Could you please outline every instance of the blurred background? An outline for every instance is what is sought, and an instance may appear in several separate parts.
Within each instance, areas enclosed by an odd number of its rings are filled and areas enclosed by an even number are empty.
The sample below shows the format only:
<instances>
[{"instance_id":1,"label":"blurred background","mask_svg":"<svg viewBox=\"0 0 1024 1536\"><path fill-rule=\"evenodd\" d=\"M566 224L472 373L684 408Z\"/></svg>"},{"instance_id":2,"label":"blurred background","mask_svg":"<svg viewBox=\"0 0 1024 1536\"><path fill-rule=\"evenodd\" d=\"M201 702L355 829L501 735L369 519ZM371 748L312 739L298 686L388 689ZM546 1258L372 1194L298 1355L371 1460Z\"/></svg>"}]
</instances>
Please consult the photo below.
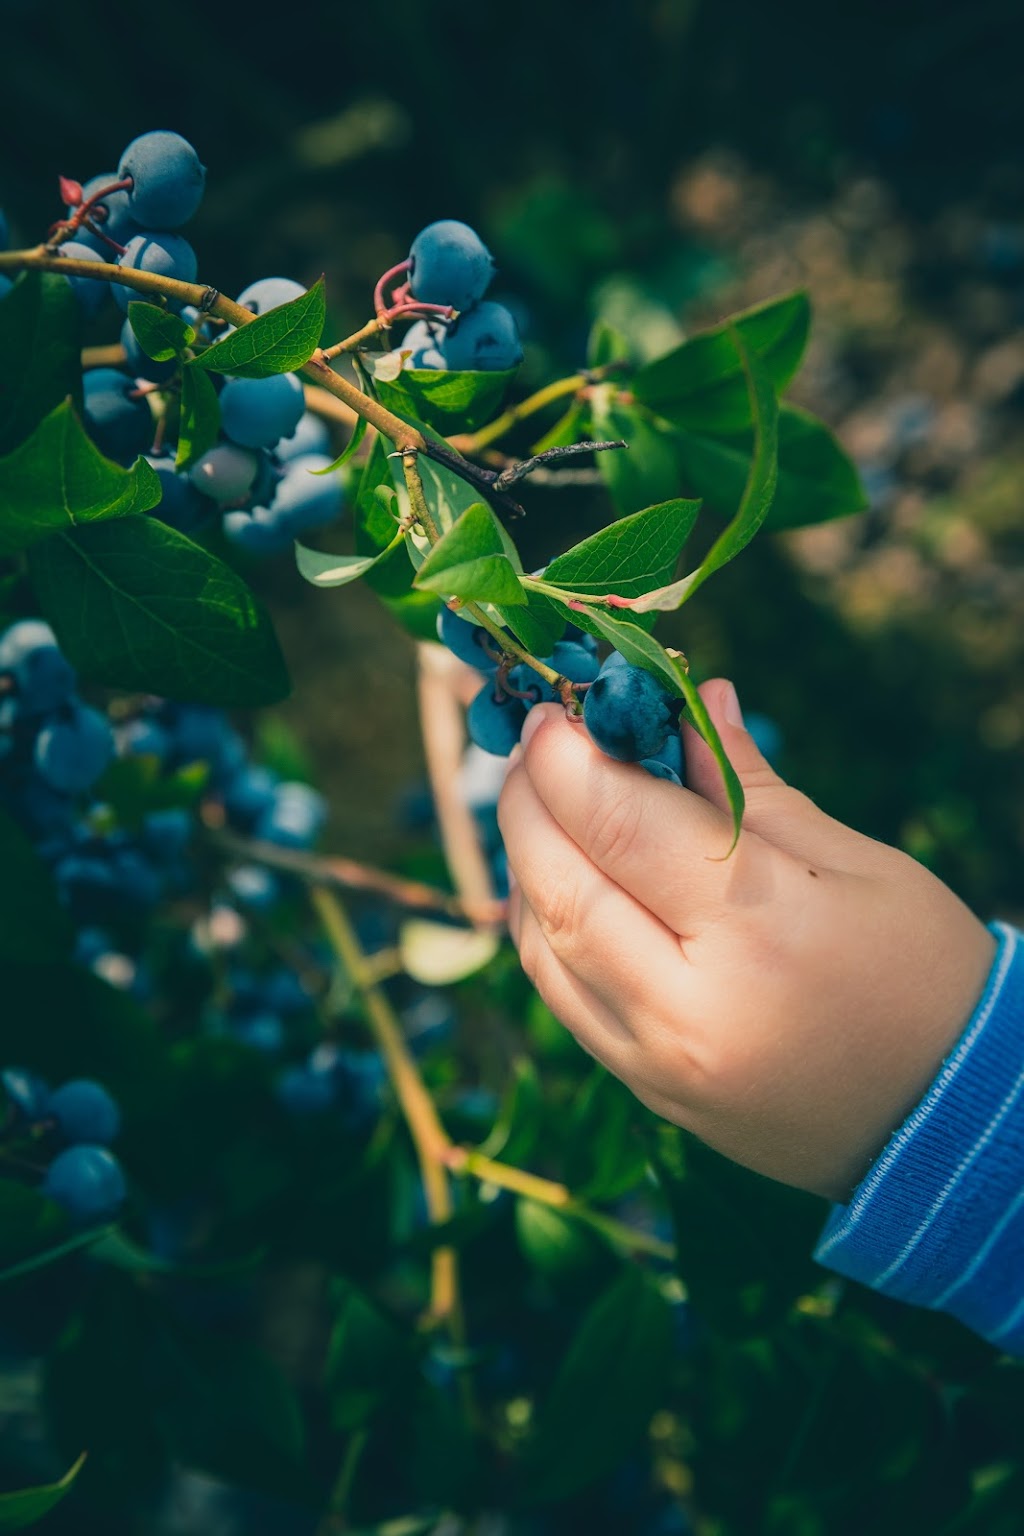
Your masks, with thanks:
<instances>
[{"instance_id":1,"label":"blurred background","mask_svg":"<svg viewBox=\"0 0 1024 1536\"><path fill-rule=\"evenodd\" d=\"M686 650L698 675L729 672L745 704L777 719L786 741L783 771L838 817L909 850L948 880L985 917L1023 915L1024 569L1024 100L1018 72L1024 17L1011 0L821 6L688 0L598 0L583 9L524 0L509 9L453 0L344 8L315 1L278 17L238 7L17 4L2 4L0 199L24 242L37 240L58 212L57 172L84 180L110 165L135 133L170 126L192 139L209 168L207 196L190 230L203 277L230 294L266 273L328 280L333 338L370 316L372 285L428 220L455 216L478 226L501 266L496 295L515 309L528 345L522 388L580 365L589 322L601 313L653 354L693 327L803 283L817 316L798 396L834 426L860 466L873 503L862 517L760 542L661 631ZM273 608L297 685L283 713L333 802L333 845L381 863L400 856L408 833L406 810L421 775L410 644L368 592L316 593L279 560L254 576ZM599 493L532 491L523 543L527 567L608 518Z\"/></svg>"}]
</instances>

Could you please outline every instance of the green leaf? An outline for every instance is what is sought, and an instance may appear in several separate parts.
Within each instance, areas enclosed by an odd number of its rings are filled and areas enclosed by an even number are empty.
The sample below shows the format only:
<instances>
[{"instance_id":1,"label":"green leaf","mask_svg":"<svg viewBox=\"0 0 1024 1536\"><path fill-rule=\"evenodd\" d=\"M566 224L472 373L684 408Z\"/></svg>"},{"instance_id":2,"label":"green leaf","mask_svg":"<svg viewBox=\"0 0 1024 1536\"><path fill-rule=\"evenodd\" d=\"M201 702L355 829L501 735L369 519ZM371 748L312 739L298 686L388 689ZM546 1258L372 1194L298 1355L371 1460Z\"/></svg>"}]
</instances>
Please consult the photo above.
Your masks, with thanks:
<instances>
[{"instance_id":1,"label":"green leaf","mask_svg":"<svg viewBox=\"0 0 1024 1536\"><path fill-rule=\"evenodd\" d=\"M676 568L679 555L695 524L701 502L675 498L626 517L588 537L551 561L541 578L545 583L579 592L598 594L613 592L621 596L636 597L670 579Z\"/></svg>"},{"instance_id":2,"label":"green leaf","mask_svg":"<svg viewBox=\"0 0 1024 1536\"><path fill-rule=\"evenodd\" d=\"M512 1078L504 1093L500 1114L487 1138L477 1149L483 1156L519 1165L528 1159L534 1148L542 1128L543 1098L540 1081L534 1064L528 1056L516 1056L512 1063Z\"/></svg>"},{"instance_id":3,"label":"green leaf","mask_svg":"<svg viewBox=\"0 0 1024 1536\"><path fill-rule=\"evenodd\" d=\"M537 592L531 591L526 594L527 601L526 606L514 605L496 610L497 616L532 654L541 657L549 655L564 631L566 619L559 607Z\"/></svg>"},{"instance_id":4,"label":"green leaf","mask_svg":"<svg viewBox=\"0 0 1024 1536\"><path fill-rule=\"evenodd\" d=\"M165 362L182 355L196 340L196 330L177 315L159 306L138 300L131 300L128 304L128 318L140 346L147 356L158 362Z\"/></svg>"},{"instance_id":5,"label":"green leaf","mask_svg":"<svg viewBox=\"0 0 1024 1536\"><path fill-rule=\"evenodd\" d=\"M358 417L352 435L342 452L328 467L310 472L316 475L324 476L334 472L342 467L355 455L362 443L368 427L368 423L365 417Z\"/></svg>"},{"instance_id":6,"label":"green leaf","mask_svg":"<svg viewBox=\"0 0 1024 1536\"><path fill-rule=\"evenodd\" d=\"M491 419L500 409L517 370L471 371L421 370L402 370L394 380L375 379L374 386L381 404L405 418L411 414L444 435L473 431Z\"/></svg>"},{"instance_id":7,"label":"green leaf","mask_svg":"<svg viewBox=\"0 0 1024 1536\"><path fill-rule=\"evenodd\" d=\"M608 640L625 658L630 664L641 667L655 675L675 698L682 693L679 675L673 662L659 642L639 625L624 618L612 617L602 609L588 607L584 610L570 610L566 617L600 638Z\"/></svg>"},{"instance_id":8,"label":"green leaf","mask_svg":"<svg viewBox=\"0 0 1024 1536\"><path fill-rule=\"evenodd\" d=\"M573 401L567 411L528 449L531 455L540 454L554 447L569 446L585 438L589 414L580 401Z\"/></svg>"},{"instance_id":9,"label":"green leaf","mask_svg":"<svg viewBox=\"0 0 1024 1536\"><path fill-rule=\"evenodd\" d=\"M242 579L232 569L178 532L152 519L132 519L73 530L47 539L30 550L31 573L40 605L69 661L85 679L108 686L140 690L195 703L248 706L277 702L289 692L287 671L269 617Z\"/></svg>"},{"instance_id":10,"label":"green leaf","mask_svg":"<svg viewBox=\"0 0 1024 1536\"><path fill-rule=\"evenodd\" d=\"M637 1187L645 1179L648 1156L644 1142L638 1131L639 1120L645 1113L635 1098L620 1081L598 1065L580 1087L566 1116L564 1166L564 1177L569 1186L581 1199L604 1202L618 1199Z\"/></svg>"},{"instance_id":11,"label":"green leaf","mask_svg":"<svg viewBox=\"0 0 1024 1536\"><path fill-rule=\"evenodd\" d=\"M755 431L754 452L737 512L696 569L679 581L645 593L636 606L637 611L667 611L677 608L715 572L735 557L752 539L766 518L774 496L778 470L778 406L772 386L755 357L748 352L741 338L736 342L748 373L748 380Z\"/></svg>"},{"instance_id":12,"label":"green leaf","mask_svg":"<svg viewBox=\"0 0 1024 1536\"><path fill-rule=\"evenodd\" d=\"M167 1259L147 1250L131 1240L115 1226L98 1232L91 1254L92 1259L129 1273L140 1274L155 1274L200 1280L239 1276L255 1269L265 1256L265 1252L258 1250L242 1257L205 1264L185 1263Z\"/></svg>"},{"instance_id":13,"label":"green leaf","mask_svg":"<svg viewBox=\"0 0 1024 1536\"><path fill-rule=\"evenodd\" d=\"M56 531L143 512L157 505L161 498L160 479L141 457L130 470L105 459L85 432L70 401L65 401L51 412L24 443L0 461L0 555L19 552Z\"/></svg>"},{"instance_id":14,"label":"green leaf","mask_svg":"<svg viewBox=\"0 0 1024 1536\"><path fill-rule=\"evenodd\" d=\"M695 685L681 664L676 661L675 666L679 685L695 726L711 750L722 774L727 800L733 819L733 840L727 853L731 853L740 834L745 798L742 784L726 753L717 730Z\"/></svg>"},{"instance_id":15,"label":"green leaf","mask_svg":"<svg viewBox=\"0 0 1024 1536\"><path fill-rule=\"evenodd\" d=\"M86 1460L84 1451L59 1481L49 1484L0 1494L0 1532L6 1532L20 1530L39 1521L65 1497Z\"/></svg>"},{"instance_id":16,"label":"green leaf","mask_svg":"<svg viewBox=\"0 0 1024 1536\"><path fill-rule=\"evenodd\" d=\"M674 425L714 434L739 431L751 423L751 411L740 342L757 357L769 382L780 394L793 377L805 351L810 321L810 307L807 294L799 291L739 313L641 368L633 377L632 390L637 399Z\"/></svg>"},{"instance_id":17,"label":"green leaf","mask_svg":"<svg viewBox=\"0 0 1024 1536\"><path fill-rule=\"evenodd\" d=\"M176 470L183 471L190 467L217 443L220 431L220 410L217 394L212 382L205 373L186 367L182 372L182 384L179 413L178 442L175 463Z\"/></svg>"},{"instance_id":18,"label":"green leaf","mask_svg":"<svg viewBox=\"0 0 1024 1536\"><path fill-rule=\"evenodd\" d=\"M412 1373L415 1359L408 1339L349 1281L340 1282L340 1301L328 1348L326 1381L332 1421L337 1430L346 1431L365 1423Z\"/></svg>"},{"instance_id":19,"label":"green leaf","mask_svg":"<svg viewBox=\"0 0 1024 1536\"><path fill-rule=\"evenodd\" d=\"M81 309L68 280L60 274L31 271L22 274L12 289L0 302L0 353L5 361L0 377L0 454L6 454L31 434L41 420L68 396L81 398Z\"/></svg>"},{"instance_id":20,"label":"green leaf","mask_svg":"<svg viewBox=\"0 0 1024 1536\"><path fill-rule=\"evenodd\" d=\"M779 466L775 496L765 524L767 531L777 531L820 523L866 510L868 499L856 468L827 427L810 413L790 405L780 406L778 442ZM680 462L687 482L702 493L711 505L721 510L733 507L739 498L752 454L751 434L720 438L680 431L677 439Z\"/></svg>"},{"instance_id":21,"label":"green leaf","mask_svg":"<svg viewBox=\"0 0 1024 1536\"><path fill-rule=\"evenodd\" d=\"M606 1243L588 1228L550 1206L521 1197L516 1200L515 1215L516 1235L520 1250L528 1264L564 1297L585 1288L589 1283L593 1294L593 1278L600 1273L599 1266L613 1262Z\"/></svg>"},{"instance_id":22,"label":"green leaf","mask_svg":"<svg viewBox=\"0 0 1024 1536\"><path fill-rule=\"evenodd\" d=\"M66 1240L17 1263L8 1266L0 1270L0 1284L11 1282L58 1261L68 1255L98 1243L105 1234L116 1229L102 1227L91 1231L81 1232Z\"/></svg>"},{"instance_id":23,"label":"green leaf","mask_svg":"<svg viewBox=\"0 0 1024 1536\"><path fill-rule=\"evenodd\" d=\"M527 599L517 574L505 551L506 545L493 513L486 504L478 501L471 504L427 554L414 578L414 585L444 597L458 597L469 601L497 603L503 605L526 605Z\"/></svg>"},{"instance_id":24,"label":"green leaf","mask_svg":"<svg viewBox=\"0 0 1024 1536\"><path fill-rule=\"evenodd\" d=\"M580 1325L538 1415L535 1436L524 1457L520 1481L524 1503L533 1506L562 1500L617 1467L641 1437L662 1399L670 1363L671 1319L667 1305L638 1269L631 1267L593 1304Z\"/></svg>"},{"instance_id":25,"label":"green leaf","mask_svg":"<svg viewBox=\"0 0 1024 1536\"><path fill-rule=\"evenodd\" d=\"M641 407L617 404L615 386L605 385L594 388L591 398L591 412L594 435L602 440L627 442L627 448L604 451L596 455L597 466L620 517L679 495L682 479L673 435L657 425L648 412Z\"/></svg>"},{"instance_id":26,"label":"green leaf","mask_svg":"<svg viewBox=\"0 0 1024 1536\"><path fill-rule=\"evenodd\" d=\"M74 931L68 914L60 902L50 870L36 852L30 840L6 811L0 809L0 962L45 963L66 954L71 946Z\"/></svg>"},{"instance_id":27,"label":"green leaf","mask_svg":"<svg viewBox=\"0 0 1024 1536\"><path fill-rule=\"evenodd\" d=\"M346 585L364 576L388 554L404 542L405 536L400 530L394 535L391 544L377 554L363 555L340 555L311 549L296 542L295 547L297 565L300 573L308 582L319 587L334 587ZM390 522L394 529L394 518Z\"/></svg>"},{"instance_id":28,"label":"green leaf","mask_svg":"<svg viewBox=\"0 0 1024 1536\"><path fill-rule=\"evenodd\" d=\"M587 344L587 365L590 370L605 367L610 364L629 361L630 349L628 340L623 333L599 316L592 325Z\"/></svg>"},{"instance_id":29,"label":"green leaf","mask_svg":"<svg viewBox=\"0 0 1024 1536\"><path fill-rule=\"evenodd\" d=\"M308 362L319 344L326 317L324 281L322 276L306 293L242 325L191 361L186 372L195 369L219 371L238 377L260 378L296 370Z\"/></svg>"}]
</instances>

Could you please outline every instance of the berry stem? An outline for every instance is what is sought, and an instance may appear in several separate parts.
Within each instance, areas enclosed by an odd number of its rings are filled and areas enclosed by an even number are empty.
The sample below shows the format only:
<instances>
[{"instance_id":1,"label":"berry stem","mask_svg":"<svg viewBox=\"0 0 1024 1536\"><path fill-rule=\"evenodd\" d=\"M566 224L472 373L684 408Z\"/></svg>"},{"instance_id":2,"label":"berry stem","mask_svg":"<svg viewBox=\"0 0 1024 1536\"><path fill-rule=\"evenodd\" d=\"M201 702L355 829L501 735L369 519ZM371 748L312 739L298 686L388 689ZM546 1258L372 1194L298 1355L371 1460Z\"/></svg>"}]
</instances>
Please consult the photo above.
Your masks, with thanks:
<instances>
[{"instance_id":1,"label":"berry stem","mask_svg":"<svg viewBox=\"0 0 1024 1536\"><path fill-rule=\"evenodd\" d=\"M311 899L333 951L346 977L359 992L369 1023L385 1061L388 1072L415 1147L420 1166L428 1212L433 1224L443 1224L455 1214L445 1164L450 1141L403 1037L401 1026L389 999L373 977L346 908L336 894L322 885L311 890ZM457 1256L453 1248L443 1247L433 1251L430 1322L446 1324L453 1343L464 1343L464 1325L461 1306Z\"/></svg>"},{"instance_id":2,"label":"berry stem","mask_svg":"<svg viewBox=\"0 0 1024 1536\"><path fill-rule=\"evenodd\" d=\"M409 271L411 267L411 260L407 258L386 271L377 282L374 292L374 309L378 318L386 316L388 309L386 294L387 287L393 280Z\"/></svg>"}]
</instances>

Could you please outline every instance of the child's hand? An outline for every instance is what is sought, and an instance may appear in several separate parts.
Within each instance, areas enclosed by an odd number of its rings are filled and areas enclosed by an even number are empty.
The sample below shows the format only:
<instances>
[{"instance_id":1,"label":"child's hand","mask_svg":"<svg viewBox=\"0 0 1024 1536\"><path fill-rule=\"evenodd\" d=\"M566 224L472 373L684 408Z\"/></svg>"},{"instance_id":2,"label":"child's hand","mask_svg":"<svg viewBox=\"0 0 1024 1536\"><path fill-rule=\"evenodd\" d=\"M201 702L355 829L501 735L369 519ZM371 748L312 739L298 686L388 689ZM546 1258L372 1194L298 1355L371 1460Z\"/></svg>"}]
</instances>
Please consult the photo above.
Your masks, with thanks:
<instances>
[{"instance_id":1,"label":"child's hand","mask_svg":"<svg viewBox=\"0 0 1024 1536\"><path fill-rule=\"evenodd\" d=\"M603 755L557 705L533 708L500 801L499 818L515 883L510 902L510 927L526 970L546 1002L585 1048L661 1116L685 1126L721 1152L772 1177L843 1201L934 1077L980 998L996 947L991 933L941 882L908 856L837 823L774 773L742 726L731 683L715 679L700 690L746 793L745 826L733 855L723 860L732 835L720 773L709 750L690 726L684 730L689 790Z\"/></svg>"}]
</instances>

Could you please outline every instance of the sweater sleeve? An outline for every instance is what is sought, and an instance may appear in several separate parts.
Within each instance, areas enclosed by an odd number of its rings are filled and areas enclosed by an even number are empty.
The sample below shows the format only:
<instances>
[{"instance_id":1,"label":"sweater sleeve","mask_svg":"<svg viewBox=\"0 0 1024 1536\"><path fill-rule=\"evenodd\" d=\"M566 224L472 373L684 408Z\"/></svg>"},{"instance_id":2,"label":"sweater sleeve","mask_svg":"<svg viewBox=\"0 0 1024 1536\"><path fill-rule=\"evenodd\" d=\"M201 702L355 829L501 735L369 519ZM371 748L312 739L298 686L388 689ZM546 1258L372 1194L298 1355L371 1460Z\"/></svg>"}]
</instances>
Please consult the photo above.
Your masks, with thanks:
<instances>
[{"instance_id":1,"label":"sweater sleeve","mask_svg":"<svg viewBox=\"0 0 1024 1536\"><path fill-rule=\"evenodd\" d=\"M1024 935L1002 923L993 923L997 952L979 1006L925 1096L891 1138L846 1205L834 1206L814 1254L819 1263L896 1299L950 1313L1006 1353L1024 1357Z\"/></svg>"}]
</instances>

